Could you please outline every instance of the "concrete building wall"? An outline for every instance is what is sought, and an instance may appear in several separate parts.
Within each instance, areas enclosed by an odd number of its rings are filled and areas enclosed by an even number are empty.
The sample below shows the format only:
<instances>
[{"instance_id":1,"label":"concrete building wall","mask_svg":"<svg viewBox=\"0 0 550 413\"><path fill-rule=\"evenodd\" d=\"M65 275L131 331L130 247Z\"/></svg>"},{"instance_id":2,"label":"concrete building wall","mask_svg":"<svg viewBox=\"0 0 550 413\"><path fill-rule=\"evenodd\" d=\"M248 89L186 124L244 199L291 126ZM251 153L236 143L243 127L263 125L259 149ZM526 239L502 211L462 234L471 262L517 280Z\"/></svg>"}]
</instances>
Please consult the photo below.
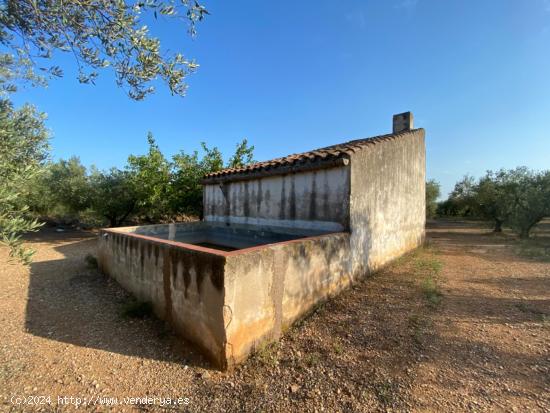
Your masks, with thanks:
<instances>
[{"instance_id":1,"label":"concrete building wall","mask_svg":"<svg viewBox=\"0 0 550 413\"><path fill-rule=\"evenodd\" d=\"M110 275L140 300L151 302L157 315L172 324L177 332L197 345L222 369L245 360L248 354L267 342L278 339L283 331L320 301L348 286L352 280L374 271L423 242L425 221L425 147L423 130L413 130L358 149L350 155L350 162L346 166L252 180L228 182L222 187L212 184L204 186L205 222L124 228L101 231L99 238L98 260L102 271ZM241 249L226 251L214 247L225 244ZM210 243L213 248L188 243Z\"/></svg>"},{"instance_id":2,"label":"concrete building wall","mask_svg":"<svg viewBox=\"0 0 550 413\"><path fill-rule=\"evenodd\" d=\"M349 226L349 165L318 170L250 180L230 182L223 184L208 184L204 186L204 220L212 222L225 222L233 224L251 224L265 226L278 226L309 229L317 229L323 231L345 231Z\"/></svg>"},{"instance_id":3,"label":"concrete building wall","mask_svg":"<svg viewBox=\"0 0 550 413\"><path fill-rule=\"evenodd\" d=\"M211 359L215 365L225 369L225 332L223 318L224 292L224 257L181 248L171 241L143 239L138 235L130 236L121 228L116 230L102 231L99 237L98 248L98 262L101 271L116 279L125 289L133 294L139 301L151 303L156 315L173 326L176 331L197 345L207 357ZM136 228L126 228L128 232Z\"/></svg>"},{"instance_id":4,"label":"concrete building wall","mask_svg":"<svg viewBox=\"0 0 550 413\"><path fill-rule=\"evenodd\" d=\"M421 245L424 238L425 216L425 153L424 130L417 129L397 138L378 144L366 147L351 156L351 166L350 227L351 231L352 273L359 275L373 271L406 252Z\"/></svg>"}]
</instances>

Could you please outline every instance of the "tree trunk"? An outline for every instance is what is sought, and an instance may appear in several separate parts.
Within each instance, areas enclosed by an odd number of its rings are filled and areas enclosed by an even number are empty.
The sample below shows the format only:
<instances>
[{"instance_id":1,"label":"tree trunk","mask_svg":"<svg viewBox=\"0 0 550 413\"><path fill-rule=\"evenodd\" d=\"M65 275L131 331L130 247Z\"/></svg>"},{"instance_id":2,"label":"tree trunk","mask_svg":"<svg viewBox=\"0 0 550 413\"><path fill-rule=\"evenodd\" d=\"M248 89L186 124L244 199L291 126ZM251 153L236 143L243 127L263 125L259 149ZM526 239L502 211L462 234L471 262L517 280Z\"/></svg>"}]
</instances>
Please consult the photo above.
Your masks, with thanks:
<instances>
[{"instance_id":1,"label":"tree trunk","mask_svg":"<svg viewBox=\"0 0 550 413\"><path fill-rule=\"evenodd\" d=\"M533 228L535 224L531 224L523 228L521 228L520 234L520 238L523 239L528 239L530 236L530 232L532 228Z\"/></svg>"},{"instance_id":2,"label":"tree trunk","mask_svg":"<svg viewBox=\"0 0 550 413\"><path fill-rule=\"evenodd\" d=\"M502 231L503 220L495 219L495 223L494 230L495 233L501 233Z\"/></svg>"},{"instance_id":3,"label":"tree trunk","mask_svg":"<svg viewBox=\"0 0 550 413\"><path fill-rule=\"evenodd\" d=\"M527 227L521 229L520 236L520 238L525 239L529 238L530 236L530 232L534 226L535 227L543 218L544 217L540 217L531 222Z\"/></svg>"},{"instance_id":4,"label":"tree trunk","mask_svg":"<svg viewBox=\"0 0 550 413\"><path fill-rule=\"evenodd\" d=\"M134 207L132 205L132 208L125 213L118 221L118 225L122 225L123 223L132 212Z\"/></svg>"}]
</instances>

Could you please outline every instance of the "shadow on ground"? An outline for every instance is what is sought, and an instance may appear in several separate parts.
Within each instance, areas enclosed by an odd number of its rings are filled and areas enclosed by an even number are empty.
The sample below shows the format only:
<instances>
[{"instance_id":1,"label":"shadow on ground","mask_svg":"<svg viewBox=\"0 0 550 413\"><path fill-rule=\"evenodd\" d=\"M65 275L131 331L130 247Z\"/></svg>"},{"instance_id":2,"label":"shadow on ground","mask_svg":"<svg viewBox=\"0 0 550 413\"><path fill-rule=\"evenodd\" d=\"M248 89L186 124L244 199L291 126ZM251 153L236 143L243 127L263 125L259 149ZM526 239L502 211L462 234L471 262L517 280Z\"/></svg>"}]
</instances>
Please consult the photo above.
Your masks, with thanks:
<instances>
[{"instance_id":1,"label":"shadow on ground","mask_svg":"<svg viewBox=\"0 0 550 413\"><path fill-rule=\"evenodd\" d=\"M25 324L26 330L31 334L53 340L130 356L198 366L209 368L208 364L192 347L176 337L164 322L151 316L143 318L131 318L124 315L124 309L132 297L115 282L94 269L88 268L84 259L86 255L94 251L96 240L93 234L74 231L70 233L56 233L50 230L35 234L29 241L52 243L55 251L62 254L64 258L40 261L39 257L31 264Z\"/></svg>"}]
</instances>

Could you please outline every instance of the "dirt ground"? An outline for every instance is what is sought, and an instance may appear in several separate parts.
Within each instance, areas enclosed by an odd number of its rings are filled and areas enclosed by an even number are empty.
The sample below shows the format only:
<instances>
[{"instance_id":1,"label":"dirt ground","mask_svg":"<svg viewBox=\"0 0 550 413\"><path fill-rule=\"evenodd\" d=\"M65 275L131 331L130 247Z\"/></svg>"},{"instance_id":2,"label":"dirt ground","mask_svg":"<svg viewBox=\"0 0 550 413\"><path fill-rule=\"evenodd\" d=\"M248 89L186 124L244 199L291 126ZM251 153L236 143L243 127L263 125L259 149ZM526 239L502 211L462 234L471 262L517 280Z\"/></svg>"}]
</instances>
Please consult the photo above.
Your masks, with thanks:
<instances>
[{"instance_id":1,"label":"dirt ground","mask_svg":"<svg viewBox=\"0 0 550 413\"><path fill-rule=\"evenodd\" d=\"M163 323L151 317L133 318L124 313L130 298L117 284L87 266L84 257L95 250L95 239L92 233L45 230L28 240L37 253L30 268L7 263L7 249L0 249L0 411L72 411L78 403L78 411L313 411L386 412L413 411L550 411L550 237L543 225L536 240L524 245L509 235L495 235L477 223L442 221L429 224L427 246L407 256L325 304L286 334L279 344L269 346L231 373L216 372L190 347L174 336Z\"/></svg>"}]
</instances>

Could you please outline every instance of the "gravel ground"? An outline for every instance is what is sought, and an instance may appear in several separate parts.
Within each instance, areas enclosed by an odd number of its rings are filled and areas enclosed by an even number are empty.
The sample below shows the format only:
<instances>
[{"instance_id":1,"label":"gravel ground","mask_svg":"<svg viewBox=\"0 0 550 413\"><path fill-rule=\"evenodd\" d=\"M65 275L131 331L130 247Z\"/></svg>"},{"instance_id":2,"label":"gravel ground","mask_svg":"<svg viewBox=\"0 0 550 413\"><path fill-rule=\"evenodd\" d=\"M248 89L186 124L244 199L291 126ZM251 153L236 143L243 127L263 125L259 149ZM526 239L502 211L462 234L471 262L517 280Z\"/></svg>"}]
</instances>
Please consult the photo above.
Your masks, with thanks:
<instances>
[{"instance_id":1,"label":"gravel ground","mask_svg":"<svg viewBox=\"0 0 550 413\"><path fill-rule=\"evenodd\" d=\"M428 247L412 253L315 310L310 316L290 330L277 345L269 346L234 371L223 373L212 369L190 346L182 342L160 321L153 318L130 318L123 313L130 298L117 284L86 266L84 257L95 250L95 239L92 233L43 231L28 241L38 251L30 268L7 263L7 250L0 247L0 411L73 411L77 402L81 411L350 411L518 411L550 411L550 263L546 257L517 255L518 243L509 236L496 236L472 223L442 222L430 226ZM550 238L540 241L550 246Z\"/></svg>"}]
</instances>

